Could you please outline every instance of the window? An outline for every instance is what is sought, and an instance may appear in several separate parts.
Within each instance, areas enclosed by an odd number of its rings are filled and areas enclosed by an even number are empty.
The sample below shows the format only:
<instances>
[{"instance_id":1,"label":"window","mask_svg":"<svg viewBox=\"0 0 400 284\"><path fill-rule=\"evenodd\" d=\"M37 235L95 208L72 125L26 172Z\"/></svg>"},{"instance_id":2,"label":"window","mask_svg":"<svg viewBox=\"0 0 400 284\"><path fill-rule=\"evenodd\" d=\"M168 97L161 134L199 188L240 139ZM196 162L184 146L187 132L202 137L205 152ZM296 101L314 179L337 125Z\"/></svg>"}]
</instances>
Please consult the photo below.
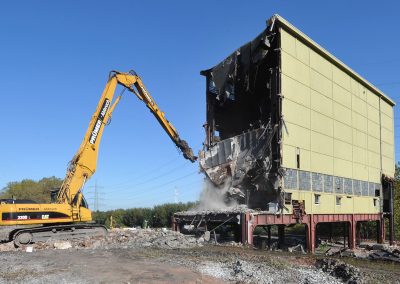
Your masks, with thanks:
<instances>
[{"instance_id":1,"label":"window","mask_svg":"<svg viewBox=\"0 0 400 284\"><path fill-rule=\"evenodd\" d=\"M292 193L289 193L285 192L284 197L285 201L285 205L291 205L292 203Z\"/></svg>"},{"instance_id":2,"label":"window","mask_svg":"<svg viewBox=\"0 0 400 284\"><path fill-rule=\"evenodd\" d=\"M320 204L320 199L321 195L319 194L314 194L315 198L315 204Z\"/></svg>"},{"instance_id":3,"label":"window","mask_svg":"<svg viewBox=\"0 0 400 284\"><path fill-rule=\"evenodd\" d=\"M336 196L336 205L341 205L341 203L342 197L338 196Z\"/></svg>"},{"instance_id":4,"label":"window","mask_svg":"<svg viewBox=\"0 0 400 284\"><path fill-rule=\"evenodd\" d=\"M297 169L300 169L300 148L297 147L296 150L296 155Z\"/></svg>"},{"instance_id":5,"label":"window","mask_svg":"<svg viewBox=\"0 0 400 284\"><path fill-rule=\"evenodd\" d=\"M380 195L380 189L375 189L375 197L379 197Z\"/></svg>"}]
</instances>

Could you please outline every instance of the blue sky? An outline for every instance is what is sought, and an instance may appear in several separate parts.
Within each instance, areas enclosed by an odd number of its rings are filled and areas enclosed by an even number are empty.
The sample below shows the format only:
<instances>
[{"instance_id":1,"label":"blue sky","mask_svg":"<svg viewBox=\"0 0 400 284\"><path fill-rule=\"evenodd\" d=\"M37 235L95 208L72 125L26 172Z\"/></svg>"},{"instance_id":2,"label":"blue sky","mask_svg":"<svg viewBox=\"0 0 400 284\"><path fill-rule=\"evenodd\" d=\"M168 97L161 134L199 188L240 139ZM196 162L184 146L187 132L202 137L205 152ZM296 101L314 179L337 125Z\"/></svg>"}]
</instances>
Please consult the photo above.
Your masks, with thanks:
<instances>
[{"instance_id":1,"label":"blue sky","mask_svg":"<svg viewBox=\"0 0 400 284\"><path fill-rule=\"evenodd\" d=\"M205 80L198 72L214 65L240 46L255 37L265 26L265 22L273 13L278 13L378 87L397 102L400 98L400 1L247 1L178 1L2 1L0 11L0 86L2 102L0 127L2 156L0 166L0 189L10 182L27 178L38 179L49 176L64 177L68 162L78 148L105 84L110 70L136 70L167 117L196 152L201 149L204 138L203 124L205 120ZM182 159L174 146L144 105L128 92L115 111L112 123L105 130L101 145L97 171L84 189L91 204L96 180L99 187L100 210L160 204L166 202L196 200L201 190L202 178L198 173L198 166ZM395 130L400 127L396 108ZM396 144L396 156L399 157L399 148Z\"/></svg>"}]
</instances>

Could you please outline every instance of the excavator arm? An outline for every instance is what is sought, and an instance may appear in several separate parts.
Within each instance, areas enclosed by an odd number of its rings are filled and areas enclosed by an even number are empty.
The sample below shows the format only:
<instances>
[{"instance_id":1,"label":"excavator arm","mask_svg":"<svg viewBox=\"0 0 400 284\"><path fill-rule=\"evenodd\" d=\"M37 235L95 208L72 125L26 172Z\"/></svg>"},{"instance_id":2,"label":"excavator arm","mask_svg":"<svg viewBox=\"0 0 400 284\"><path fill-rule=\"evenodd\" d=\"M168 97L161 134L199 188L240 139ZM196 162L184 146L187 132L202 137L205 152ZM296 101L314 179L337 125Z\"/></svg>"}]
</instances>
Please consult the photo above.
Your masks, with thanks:
<instances>
[{"instance_id":1,"label":"excavator arm","mask_svg":"<svg viewBox=\"0 0 400 284\"><path fill-rule=\"evenodd\" d=\"M99 147L104 128L121 98L122 94L113 100L117 85L121 85L136 95L140 100L144 102L175 144L182 152L185 158L192 162L196 161L197 157L193 155L193 152L186 141L181 139L177 131L171 123L166 119L164 114L159 108L145 87L141 79L135 72L123 73L116 71L111 71L110 75L95 112L92 117L84 138L77 152L69 164L64 181L58 193L57 200L58 203L67 203L73 205L74 210L78 210L83 198L81 190L86 182L94 173L96 169Z\"/></svg>"}]
</instances>

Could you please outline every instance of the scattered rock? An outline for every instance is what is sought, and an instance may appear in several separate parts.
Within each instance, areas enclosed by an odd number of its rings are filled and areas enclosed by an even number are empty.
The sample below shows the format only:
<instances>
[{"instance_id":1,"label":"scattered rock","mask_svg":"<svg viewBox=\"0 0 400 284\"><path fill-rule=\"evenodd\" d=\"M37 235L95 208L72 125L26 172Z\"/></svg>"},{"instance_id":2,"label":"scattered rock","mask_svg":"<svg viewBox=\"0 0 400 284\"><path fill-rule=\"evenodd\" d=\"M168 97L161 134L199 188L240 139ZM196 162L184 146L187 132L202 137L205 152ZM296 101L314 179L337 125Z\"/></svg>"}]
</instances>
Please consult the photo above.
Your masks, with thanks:
<instances>
[{"instance_id":1,"label":"scattered rock","mask_svg":"<svg viewBox=\"0 0 400 284\"><path fill-rule=\"evenodd\" d=\"M387 250L389 247L389 245L385 244L373 244L372 246L372 250Z\"/></svg>"},{"instance_id":2,"label":"scattered rock","mask_svg":"<svg viewBox=\"0 0 400 284\"><path fill-rule=\"evenodd\" d=\"M54 242L53 245L55 249L60 249L62 250L72 248L72 246L71 242L67 241L56 241L58 242Z\"/></svg>"},{"instance_id":3,"label":"scattered rock","mask_svg":"<svg viewBox=\"0 0 400 284\"><path fill-rule=\"evenodd\" d=\"M350 284L354 284L363 283L360 271L359 269L351 265L336 259L318 259L316 262L316 267L329 274L339 279L345 283Z\"/></svg>"}]
</instances>

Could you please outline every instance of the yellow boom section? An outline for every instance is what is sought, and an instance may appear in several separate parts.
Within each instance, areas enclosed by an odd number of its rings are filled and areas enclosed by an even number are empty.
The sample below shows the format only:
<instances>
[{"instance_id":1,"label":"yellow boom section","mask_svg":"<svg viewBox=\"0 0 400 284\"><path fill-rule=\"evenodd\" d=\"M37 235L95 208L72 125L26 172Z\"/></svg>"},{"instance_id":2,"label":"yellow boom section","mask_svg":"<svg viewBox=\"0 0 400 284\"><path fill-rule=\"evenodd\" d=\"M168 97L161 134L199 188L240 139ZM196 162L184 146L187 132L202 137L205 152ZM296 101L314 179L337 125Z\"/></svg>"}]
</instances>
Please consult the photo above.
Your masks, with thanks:
<instances>
[{"instance_id":1,"label":"yellow boom section","mask_svg":"<svg viewBox=\"0 0 400 284\"><path fill-rule=\"evenodd\" d=\"M163 112L159 108L145 87L140 77L135 72L125 73L112 71L99 102L90 122L84 138L77 152L69 164L65 178L61 188L58 194L57 202L73 204L75 208L79 208L83 196L80 192L85 183L94 173L96 169L99 146L104 129L104 126L109 120L115 107L121 99L121 94L113 101L115 91L117 84L121 85L135 94L138 98L144 102L175 144L182 152L185 158L193 162L198 158L193 155L193 152L185 140L180 139L178 132L166 118Z\"/></svg>"}]
</instances>

